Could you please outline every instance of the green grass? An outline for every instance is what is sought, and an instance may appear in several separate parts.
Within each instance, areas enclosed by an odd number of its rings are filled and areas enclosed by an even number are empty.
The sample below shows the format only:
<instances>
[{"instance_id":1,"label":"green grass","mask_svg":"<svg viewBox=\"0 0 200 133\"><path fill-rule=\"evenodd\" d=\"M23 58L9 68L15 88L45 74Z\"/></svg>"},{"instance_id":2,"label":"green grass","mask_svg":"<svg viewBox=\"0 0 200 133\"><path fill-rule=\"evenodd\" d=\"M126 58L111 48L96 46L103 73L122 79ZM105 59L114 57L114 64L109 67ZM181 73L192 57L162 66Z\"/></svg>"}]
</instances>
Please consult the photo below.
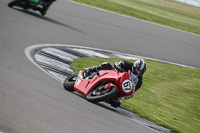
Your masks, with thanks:
<instances>
[{"instance_id":1,"label":"green grass","mask_svg":"<svg viewBox=\"0 0 200 133\"><path fill-rule=\"evenodd\" d=\"M196 133L200 131L200 69L194 69L155 61L145 60L147 64L147 70L144 75L143 80L143 84L141 88L135 93L134 97L128 100L123 100L122 106L123 106L136 113L144 118L155 122L159 125L169 128L173 132L179 132ZM86 67L90 67L94 65L98 65L106 61L112 64L117 60L125 60L121 59L109 58L111 59L99 58L94 57L92 58L80 58L75 60L71 65L72 69L76 72ZM134 60L126 60L132 62Z\"/></svg>"},{"instance_id":2,"label":"green grass","mask_svg":"<svg viewBox=\"0 0 200 133\"><path fill-rule=\"evenodd\" d=\"M179 29L195 33L200 34L200 8L171 0L72 0L74 1L82 3L100 8L129 16L149 21L160 24Z\"/></svg>"}]
</instances>

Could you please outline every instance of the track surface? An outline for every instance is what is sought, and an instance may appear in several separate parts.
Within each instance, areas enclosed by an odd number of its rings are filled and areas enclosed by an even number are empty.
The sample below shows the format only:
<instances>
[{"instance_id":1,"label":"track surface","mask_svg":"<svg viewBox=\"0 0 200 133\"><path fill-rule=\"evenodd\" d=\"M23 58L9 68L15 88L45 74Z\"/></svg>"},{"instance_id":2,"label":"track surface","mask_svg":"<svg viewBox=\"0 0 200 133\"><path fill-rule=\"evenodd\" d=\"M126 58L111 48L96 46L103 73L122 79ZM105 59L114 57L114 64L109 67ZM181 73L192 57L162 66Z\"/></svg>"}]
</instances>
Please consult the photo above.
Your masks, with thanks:
<instances>
[{"instance_id":1,"label":"track surface","mask_svg":"<svg viewBox=\"0 0 200 133\"><path fill-rule=\"evenodd\" d=\"M87 133L102 132L106 133L111 132L127 133L134 132L155 132L146 127L128 119L120 115L105 107L90 103L78 96L65 91L60 83L37 68L26 58L24 51L27 47L35 44L52 43L79 45L104 49L159 59L200 68L200 64L199 60L200 54L200 36L140 21L90 8L62 0L60 0L53 4L46 16L42 17L37 13L30 12L21 10L11 9L7 7L8 0L1 0L0 3L0 90L0 132L9 133L43 133L50 132L54 133L75 132Z\"/></svg>"}]
</instances>

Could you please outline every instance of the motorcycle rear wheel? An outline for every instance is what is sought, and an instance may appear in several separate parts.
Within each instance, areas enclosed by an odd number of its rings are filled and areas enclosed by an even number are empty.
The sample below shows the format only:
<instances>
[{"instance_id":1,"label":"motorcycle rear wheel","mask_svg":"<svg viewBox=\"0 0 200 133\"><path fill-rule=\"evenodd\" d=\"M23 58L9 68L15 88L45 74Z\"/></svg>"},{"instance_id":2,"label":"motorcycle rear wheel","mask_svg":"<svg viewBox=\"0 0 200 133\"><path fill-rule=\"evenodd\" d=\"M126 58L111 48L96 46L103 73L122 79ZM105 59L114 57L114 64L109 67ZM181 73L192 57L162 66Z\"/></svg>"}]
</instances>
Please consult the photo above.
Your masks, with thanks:
<instances>
[{"instance_id":1,"label":"motorcycle rear wheel","mask_svg":"<svg viewBox=\"0 0 200 133\"><path fill-rule=\"evenodd\" d=\"M65 90L72 92L75 91L74 88L74 84L76 80L77 76L78 75L74 75L72 76L71 76L65 79L64 83L63 84L63 88L64 86Z\"/></svg>"},{"instance_id":2,"label":"motorcycle rear wheel","mask_svg":"<svg viewBox=\"0 0 200 133\"><path fill-rule=\"evenodd\" d=\"M98 86L97 88L91 91L86 97L87 100L91 102L95 103L106 100L110 99L117 95L118 91L117 92L117 88L113 87L107 88L109 89L104 89L98 90L99 88Z\"/></svg>"}]
</instances>

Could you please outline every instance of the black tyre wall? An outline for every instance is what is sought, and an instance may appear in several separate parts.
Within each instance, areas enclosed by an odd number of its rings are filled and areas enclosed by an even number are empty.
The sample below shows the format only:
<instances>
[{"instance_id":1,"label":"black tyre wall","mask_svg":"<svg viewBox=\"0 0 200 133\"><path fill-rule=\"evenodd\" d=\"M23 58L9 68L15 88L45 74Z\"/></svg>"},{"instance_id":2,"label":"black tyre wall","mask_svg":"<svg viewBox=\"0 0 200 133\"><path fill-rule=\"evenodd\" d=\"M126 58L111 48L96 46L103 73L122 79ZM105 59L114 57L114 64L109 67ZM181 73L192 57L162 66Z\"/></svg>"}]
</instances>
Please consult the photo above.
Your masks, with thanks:
<instances>
[{"instance_id":1,"label":"black tyre wall","mask_svg":"<svg viewBox=\"0 0 200 133\"><path fill-rule=\"evenodd\" d=\"M112 87L111 91L108 91L110 92L103 95L97 96L92 96L93 91L94 91L96 90L91 91L86 97L87 100L91 102L95 103L106 100L111 99L115 96L116 96L118 92L117 88L113 87Z\"/></svg>"},{"instance_id":2,"label":"black tyre wall","mask_svg":"<svg viewBox=\"0 0 200 133\"><path fill-rule=\"evenodd\" d=\"M72 79L78 76L76 75L72 75L74 76L71 76L65 79L64 84L63 82L63 87L68 91L73 92L71 91L75 91L74 88L74 86L75 80Z\"/></svg>"}]
</instances>

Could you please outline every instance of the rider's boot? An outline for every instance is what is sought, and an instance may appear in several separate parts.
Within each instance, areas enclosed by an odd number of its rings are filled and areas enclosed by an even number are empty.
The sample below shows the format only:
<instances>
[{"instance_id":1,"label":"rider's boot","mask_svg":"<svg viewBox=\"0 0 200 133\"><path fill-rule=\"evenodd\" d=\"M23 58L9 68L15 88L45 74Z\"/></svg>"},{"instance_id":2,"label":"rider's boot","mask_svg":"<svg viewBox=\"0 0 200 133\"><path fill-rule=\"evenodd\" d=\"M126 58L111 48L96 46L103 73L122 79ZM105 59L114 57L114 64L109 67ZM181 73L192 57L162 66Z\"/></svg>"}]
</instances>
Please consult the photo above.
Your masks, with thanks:
<instances>
[{"instance_id":1,"label":"rider's boot","mask_svg":"<svg viewBox=\"0 0 200 133\"><path fill-rule=\"evenodd\" d=\"M43 8L42 7L39 11L43 17L45 15L49 7L49 5L44 5Z\"/></svg>"},{"instance_id":2,"label":"rider's boot","mask_svg":"<svg viewBox=\"0 0 200 133\"><path fill-rule=\"evenodd\" d=\"M102 70L112 70L113 68L111 64L107 62L105 62L100 65L95 66L87 68L84 68L85 77L86 77L92 73L95 72Z\"/></svg>"},{"instance_id":3,"label":"rider's boot","mask_svg":"<svg viewBox=\"0 0 200 133\"><path fill-rule=\"evenodd\" d=\"M43 6L39 11L41 14L42 15L44 16L52 3L57 0L51 0L46 2L45 3L44 1Z\"/></svg>"}]
</instances>

